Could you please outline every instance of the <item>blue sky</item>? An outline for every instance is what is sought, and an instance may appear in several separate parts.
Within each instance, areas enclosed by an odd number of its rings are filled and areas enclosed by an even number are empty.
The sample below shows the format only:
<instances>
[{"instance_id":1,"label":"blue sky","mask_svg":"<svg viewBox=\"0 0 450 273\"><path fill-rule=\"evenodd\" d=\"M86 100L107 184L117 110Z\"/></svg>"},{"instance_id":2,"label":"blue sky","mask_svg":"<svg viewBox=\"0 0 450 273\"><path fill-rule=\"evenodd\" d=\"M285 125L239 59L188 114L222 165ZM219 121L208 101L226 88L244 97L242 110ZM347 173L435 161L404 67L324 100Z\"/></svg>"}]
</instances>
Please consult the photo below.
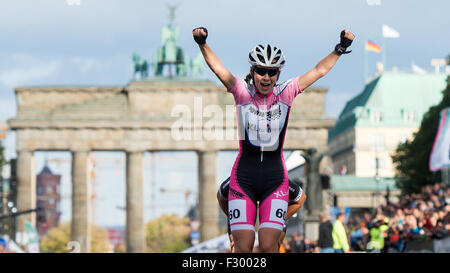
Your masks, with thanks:
<instances>
[{"instance_id":1,"label":"blue sky","mask_svg":"<svg viewBox=\"0 0 450 273\"><path fill-rule=\"evenodd\" d=\"M239 77L244 77L248 71L247 53L254 45L260 43L273 43L283 49L288 61L281 75L281 81L307 72L322 58L331 52L338 40L340 31L346 27L355 34L356 38L351 48L353 52L342 57L330 73L314 85L328 88L326 107L327 115L337 117L347 101L361 91L364 85L364 42L369 39L381 45L382 41L381 25L386 24L400 32L400 38L387 40L387 70L395 66L400 70L410 71L412 62L426 70L433 71L430 62L431 58L443 58L450 54L450 20L448 16L450 2L445 0L424 1L390 0L305 1L283 0L274 1L240 0L219 1L205 0L174 1L118 0L79 0L79 5L69 5L77 0L18 0L1 2L0 7L0 122L16 115L15 86L68 85L126 85L132 77L132 52L137 50L143 58L150 60L160 44L160 31L162 26L168 22L168 10L165 3L179 3L175 23L180 26L179 45L193 58L199 51L192 39L191 30L197 26L206 26L209 31L208 43L232 73ZM179 176L196 169L196 155L180 154L180 158L187 163L174 173L162 166L158 170L159 180L179 181ZM116 173L107 164L98 167L99 177L114 177L124 186L123 172ZM9 133L4 141L8 158L15 156L14 133ZM381 54L369 52L368 57L371 75L375 72L375 63L381 60ZM70 173L70 163L54 167L68 177ZM36 158L37 172L43 164L44 153L37 153ZM95 154L101 158L124 158L121 154ZM50 153L55 157L70 159L70 153ZM219 83L207 69L202 77ZM231 162L234 155L219 155L224 158L221 162ZM101 210L112 213L109 205ZM225 175L227 171L224 167L219 176ZM112 204L108 197L104 197L107 204ZM107 223L111 217L105 217L103 222ZM196 181L196 170L192 179Z\"/></svg>"}]
</instances>

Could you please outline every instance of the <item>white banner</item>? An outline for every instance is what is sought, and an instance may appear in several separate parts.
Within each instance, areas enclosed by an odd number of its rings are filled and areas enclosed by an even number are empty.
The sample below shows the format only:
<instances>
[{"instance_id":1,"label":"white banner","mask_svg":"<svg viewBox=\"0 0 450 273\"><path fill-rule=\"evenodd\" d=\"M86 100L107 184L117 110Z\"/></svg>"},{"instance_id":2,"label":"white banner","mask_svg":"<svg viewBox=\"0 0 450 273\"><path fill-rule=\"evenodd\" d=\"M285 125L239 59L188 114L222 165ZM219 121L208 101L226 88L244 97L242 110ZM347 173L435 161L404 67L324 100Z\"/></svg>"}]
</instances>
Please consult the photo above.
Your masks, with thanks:
<instances>
[{"instance_id":1,"label":"white banner","mask_svg":"<svg viewBox=\"0 0 450 273\"><path fill-rule=\"evenodd\" d=\"M432 151L430 157L429 167L431 171L437 171L443 168L450 167L450 107L442 110L440 114L440 118L438 130L435 139Z\"/></svg>"},{"instance_id":2,"label":"white banner","mask_svg":"<svg viewBox=\"0 0 450 273\"><path fill-rule=\"evenodd\" d=\"M209 240L196 245L182 251L182 253L217 253L224 252L228 250L230 250L230 243L229 239L228 234L225 234Z\"/></svg>"}]
</instances>

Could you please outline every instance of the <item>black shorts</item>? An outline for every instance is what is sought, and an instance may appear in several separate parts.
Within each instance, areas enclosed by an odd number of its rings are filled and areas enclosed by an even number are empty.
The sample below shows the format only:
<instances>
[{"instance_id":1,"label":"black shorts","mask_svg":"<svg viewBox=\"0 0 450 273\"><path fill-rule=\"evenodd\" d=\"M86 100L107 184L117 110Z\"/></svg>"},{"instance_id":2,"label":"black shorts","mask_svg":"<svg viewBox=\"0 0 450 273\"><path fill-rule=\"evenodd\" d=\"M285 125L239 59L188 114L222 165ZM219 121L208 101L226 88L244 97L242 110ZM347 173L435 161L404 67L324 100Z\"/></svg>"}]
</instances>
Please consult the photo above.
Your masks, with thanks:
<instances>
[{"instance_id":1,"label":"black shorts","mask_svg":"<svg viewBox=\"0 0 450 273\"><path fill-rule=\"evenodd\" d=\"M290 180L289 181L289 204L294 203L298 201L301 197L303 193L303 191L301 187L296 183ZM224 181L222 182L219 188L219 194L222 200L228 200L228 196L230 187L230 177L229 177Z\"/></svg>"}]
</instances>

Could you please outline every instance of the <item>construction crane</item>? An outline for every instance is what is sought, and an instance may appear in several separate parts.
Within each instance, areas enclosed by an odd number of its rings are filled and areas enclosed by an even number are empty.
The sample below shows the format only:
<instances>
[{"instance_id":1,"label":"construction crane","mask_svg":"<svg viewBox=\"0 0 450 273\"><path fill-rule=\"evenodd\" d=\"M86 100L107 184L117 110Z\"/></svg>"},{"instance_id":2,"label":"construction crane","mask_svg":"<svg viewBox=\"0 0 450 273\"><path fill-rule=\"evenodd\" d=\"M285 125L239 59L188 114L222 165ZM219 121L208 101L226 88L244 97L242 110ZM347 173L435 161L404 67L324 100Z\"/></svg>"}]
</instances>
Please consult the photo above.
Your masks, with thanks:
<instances>
[{"instance_id":1,"label":"construction crane","mask_svg":"<svg viewBox=\"0 0 450 273\"><path fill-rule=\"evenodd\" d=\"M92 185L91 201L92 213L92 222L95 226L95 224L97 213L97 208L96 201L102 199L97 196L97 193L98 179L96 179L96 172L98 165L96 160L94 156L90 155L88 159L89 160L88 165L89 163L89 175ZM122 162L121 160L116 158L112 162L114 164L114 169L118 170L116 166L116 165L120 165ZM101 162L102 163L112 163L108 160L102 157Z\"/></svg>"},{"instance_id":2,"label":"construction crane","mask_svg":"<svg viewBox=\"0 0 450 273\"><path fill-rule=\"evenodd\" d=\"M88 159L89 160L88 164L90 165L88 169L89 171L89 176L92 184L91 199L92 214L92 218L91 220L93 225L95 226L96 217L97 213L96 198L97 200L96 189L96 178L95 171L96 163L95 159L91 156L89 156Z\"/></svg>"},{"instance_id":3,"label":"construction crane","mask_svg":"<svg viewBox=\"0 0 450 273\"><path fill-rule=\"evenodd\" d=\"M191 193L192 192L188 189L170 189L160 188L159 191L164 194L167 193L171 193L184 192L185 198L185 203L184 205L186 209L186 215L189 210L189 197ZM180 206L180 204L173 204L169 205L165 205L164 208L179 208ZM153 210L158 207L153 201L152 204L148 206L145 206L145 208L149 208L149 209ZM122 206L118 205L117 204L116 209L124 211L126 210L126 206Z\"/></svg>"},{"instance_id":4,"label":"construction crane","mask_svg":"<svg viewBox=\"0 0 450 273\"><path fill-rule=\"evenodd\" d=\"M185 205L186 211L186 215L189 211L189 197L191 193L191 191L190 190L186 188L187 189L172 189L160 188L160 192L164 194L165 193L175 193L184 192L185 202L184 207Z\"/></svg>"}]
</instances>

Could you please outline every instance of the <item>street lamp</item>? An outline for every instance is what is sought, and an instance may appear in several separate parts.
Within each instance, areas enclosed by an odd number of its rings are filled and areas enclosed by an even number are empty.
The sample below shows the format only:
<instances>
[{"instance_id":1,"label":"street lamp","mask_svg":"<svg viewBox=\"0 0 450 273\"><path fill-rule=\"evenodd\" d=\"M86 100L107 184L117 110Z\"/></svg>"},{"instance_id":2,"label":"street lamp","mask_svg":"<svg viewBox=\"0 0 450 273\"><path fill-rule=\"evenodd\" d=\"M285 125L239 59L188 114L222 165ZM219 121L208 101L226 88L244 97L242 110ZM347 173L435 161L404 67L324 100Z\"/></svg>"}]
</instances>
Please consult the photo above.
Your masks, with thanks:
<instances>
[{"instance_id":1,"label":"street lamp","mask_svg":"<svg viewBox=\"0 0 450 273\"><path fill-rule=\"evenodd\" d=\"M378 155L375 159L375 172L376 190L376 199L375 203L376 205L376 209L379 205L379 198L380 194L379 183L380 179L379 170L379 160Z\"/></svg>"}]
</instances>

